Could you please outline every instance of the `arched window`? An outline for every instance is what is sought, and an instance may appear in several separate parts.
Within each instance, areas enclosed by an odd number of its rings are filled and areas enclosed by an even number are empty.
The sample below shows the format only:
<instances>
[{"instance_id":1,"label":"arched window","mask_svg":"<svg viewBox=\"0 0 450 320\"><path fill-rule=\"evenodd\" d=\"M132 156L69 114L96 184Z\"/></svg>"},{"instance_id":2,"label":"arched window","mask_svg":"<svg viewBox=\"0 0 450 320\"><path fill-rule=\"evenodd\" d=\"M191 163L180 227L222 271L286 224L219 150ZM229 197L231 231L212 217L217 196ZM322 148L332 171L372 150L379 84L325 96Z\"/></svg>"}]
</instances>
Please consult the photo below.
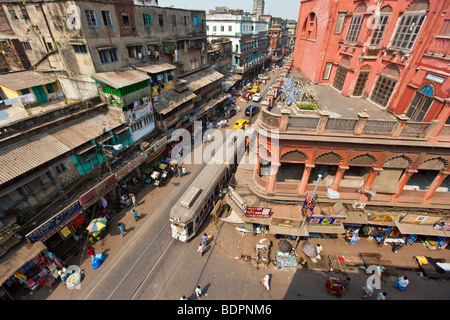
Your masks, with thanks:
<instances>
[{"instance_id":1,"label":"arched window","mask_svg":"<svg viewBox=\"0 0 450 320\"><path fill-rule=\"evenodd\" d=\"M305 20L305 21L302 28L302 34L301 36L308 39L316 39L317 33L317 23L316 14L312 11Z\"/></svg>"},{"instance_id":2,"label":"arched window","mask_svg":"<svg viewBox=\"0 0 450 320\"><path fill-rule=\"evenodd\" d=\"M380 14L378 20L376 21L377 25L374 26L375 28L371 41L370 45L373 46L378 46L380 45L384 35L385 30L388 24L392 9L390 6L385 6L380 10Z\"/></svg>"},{"instance_id":3,"label":"arched window","mask_svg":"<svg viewBox=\"0 0 450 320\"><path fill-rule=\"evenodd\" d=\"M350 22L349 28L348 28L345 40L346 43L356 43L359 35L364 18L364 13L366 13L367 9L366 5L364 3L360 3L353 14L353 15Z\"/></svg>"},{"instance_id":4,"label":"arched window","mask_svg":"<svg viewBox=\"0 0 450 320\"><path fill-rule=\"evenodd\" d=\"M429 7L428 0L416 0L409 5L404 14L400 17L396 31L393 39L391 45L392 48L410 51L412 48L417 37L421 27L425 19L426 15L426 11Z\"/></svg>"},{"instance_id":5,"label":"arched window","mask_svg":"<svg viewBox=\"0 0 450 320\"><path fill-rule=\"evenodd\" d=\"M434 93L434 89L430 86L426 84L421 90L416 93L411 102L409 107L408 107L406 115L413 121L419 122L423 121L423 120L431 105L433 101L432 97Z\"/></svg>"}]
</instances>

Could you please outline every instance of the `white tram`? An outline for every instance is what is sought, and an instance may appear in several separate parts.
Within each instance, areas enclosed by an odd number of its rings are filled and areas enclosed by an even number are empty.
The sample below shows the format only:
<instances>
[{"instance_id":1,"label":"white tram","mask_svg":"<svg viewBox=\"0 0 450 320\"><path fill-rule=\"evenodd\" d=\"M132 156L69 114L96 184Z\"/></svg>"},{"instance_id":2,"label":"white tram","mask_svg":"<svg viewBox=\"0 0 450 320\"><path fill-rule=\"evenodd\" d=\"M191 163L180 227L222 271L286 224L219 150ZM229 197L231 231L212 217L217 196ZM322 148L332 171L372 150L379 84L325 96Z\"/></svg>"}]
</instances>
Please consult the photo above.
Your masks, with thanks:
<instances>
[{"instance_id":1,"label":"white tram","mask_svg":"<svg viewBox=\"0 0 450 320\"><path fill-rule=\"evenodd\" d=\"M170 220L172 233L172 237L181 241L185 242L192 238L197 232L220 198L223 190L226 190L226 186L245 150L245 145L244 130L239 130L228 136L223 146L217 151L210 164L207 164L200 174L196 178L179 200L172 208L170 214Z\"/></svg>"}]
</instances>

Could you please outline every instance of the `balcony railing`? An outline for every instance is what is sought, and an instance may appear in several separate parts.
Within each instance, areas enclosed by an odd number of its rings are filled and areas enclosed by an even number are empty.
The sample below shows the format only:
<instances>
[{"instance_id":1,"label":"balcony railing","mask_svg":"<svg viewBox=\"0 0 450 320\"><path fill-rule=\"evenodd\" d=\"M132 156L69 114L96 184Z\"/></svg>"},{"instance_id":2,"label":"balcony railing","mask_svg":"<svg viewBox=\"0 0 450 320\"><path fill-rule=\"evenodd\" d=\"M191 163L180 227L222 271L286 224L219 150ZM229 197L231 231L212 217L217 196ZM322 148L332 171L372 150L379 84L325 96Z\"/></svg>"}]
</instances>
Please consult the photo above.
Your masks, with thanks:
<instances>
[{"instance_id":1,"label":"balcony railing","mask_svg":"<svg viewBox=\"0 0 450 320\"><path fill-rule=\"evenodd\" d=\"M386 136L396 138L412 138L426 140L450 140L450 126L445 125L439 134L440 125L438 120L433 120L430 122L412 122L404 115L396 116L396 120L371 119L366 113L362 113L358 114L358 118L331 118L330 114L327 110L313 111L309 111L303 115L292 114L288 108L282 109L281 113L276 113L263 108L261 119L262 126L268 129L279 129L280 132L290 132L294 133L297 131L302 133L309 132L319 134L339 133L346 134L350 134L355 136L366 135Z\"/></svg>"}]
</instances>

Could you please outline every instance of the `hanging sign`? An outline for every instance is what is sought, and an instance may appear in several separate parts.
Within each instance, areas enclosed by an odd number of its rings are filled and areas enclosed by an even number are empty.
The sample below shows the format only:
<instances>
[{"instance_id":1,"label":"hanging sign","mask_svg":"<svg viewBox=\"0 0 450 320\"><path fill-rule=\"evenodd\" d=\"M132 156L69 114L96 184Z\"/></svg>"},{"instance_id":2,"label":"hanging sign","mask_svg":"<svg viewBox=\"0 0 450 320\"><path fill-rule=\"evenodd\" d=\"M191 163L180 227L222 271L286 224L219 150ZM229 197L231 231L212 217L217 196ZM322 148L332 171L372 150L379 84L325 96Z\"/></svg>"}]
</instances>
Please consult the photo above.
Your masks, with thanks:
<instances>
[{"instance_id":1,"label":"hanging sign","mask_svg":"<svg viewBox=\"0 0 450 320\"><path fill-rule=\"evenodd\" d=\"M302 208L302 212L305 217L309 218L312 216L315 206L316 203L313 197L310 196L308 192Z\"/></svg>"},{"instance_id":2,"label":"hanging sign","mask_svg":"<svg viewBox=\"0 0 450 320\"><path fill-rule=\"evenodd\" d=\"M229 186L229 190L228 194L229 196L244 213L246 213L247 209L247 206L243 199L241 198L231 186Z\"/></svg>"},{"instance_id":3,"label":"hanging sign","mask_svg":"<svg viewBox=\"0 0 450 320\"><path fill-rule=\"evenodd\" d=\"M331 225L335 226L340 225L344 222L345 218L345 217L338 216L332 217L334 216L313 216L307 220L308 222L308 224L325 225Z\"/></svg>"}]
</instances>

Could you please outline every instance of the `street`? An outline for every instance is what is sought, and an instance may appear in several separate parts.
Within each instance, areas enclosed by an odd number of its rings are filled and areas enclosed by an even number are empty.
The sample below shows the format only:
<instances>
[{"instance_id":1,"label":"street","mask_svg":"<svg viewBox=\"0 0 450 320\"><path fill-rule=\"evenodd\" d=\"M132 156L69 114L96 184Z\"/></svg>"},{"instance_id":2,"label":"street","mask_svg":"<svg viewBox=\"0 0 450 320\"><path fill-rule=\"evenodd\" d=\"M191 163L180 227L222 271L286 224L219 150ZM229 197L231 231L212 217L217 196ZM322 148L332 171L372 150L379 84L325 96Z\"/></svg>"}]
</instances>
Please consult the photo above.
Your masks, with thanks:
<instances>
[{"instance_id":1,"label":"street","mask_svg":"<svg viewBox=\"0 0 450 320\"><path fill-rule=\"evenodd\" d=\"M137 194L139 221L134 221L130 207L126 213L120 213L110 222L108 235L95 244L96 252L104 255L106 259L98 269L92 270L89 257L83 251L66 263L78 265L86 272L79 289L69 290L61 283L51 291L43 289L26 299L73 300L177 300L184 295L191 300L196 300L194 289L198 284L203 288L204 300L283 300L312 299L328 300L332 299L353 300L361 300L362 288L366 283L368 277L362 269L351 274L352 282L347 293L341 298L328 295L325 289L325 283L329 275L323 272L303 270L295 268L277 268L271 264L267 269L258 268L232 254L216 243L225 243L233 238L242 238L242 234L237 232L232 225L222 222L215 226L208 218L194 238L186 243L172 239L169 221L170 209L186 190L201 171L205 164L185 164L188 175L181 177L175 175L160 187L147 186ZM388 299L411 299L446 300L450 299L450 289L447 283L422 277L415 272L405 271L411 278L411 285L406 292L399 292L393 288L396 278L390 277L384 280L382 287L388 294ZM209 241L204 256L200 257L196 250L204 232L213 237ZM248 118L243 115L247 102L236 101L241 106L240 112L230 119L228 128L218 129L225 133L238 118ZM267 274L271 274L271 287L268 291L261 284L261 279ZM117 227L118 222L124 223L127 231L122 238ZM277 77L277 72L261 90L264 94ZM326 248L331 248L331 242Z\"/></svg>"}]
</instances>

